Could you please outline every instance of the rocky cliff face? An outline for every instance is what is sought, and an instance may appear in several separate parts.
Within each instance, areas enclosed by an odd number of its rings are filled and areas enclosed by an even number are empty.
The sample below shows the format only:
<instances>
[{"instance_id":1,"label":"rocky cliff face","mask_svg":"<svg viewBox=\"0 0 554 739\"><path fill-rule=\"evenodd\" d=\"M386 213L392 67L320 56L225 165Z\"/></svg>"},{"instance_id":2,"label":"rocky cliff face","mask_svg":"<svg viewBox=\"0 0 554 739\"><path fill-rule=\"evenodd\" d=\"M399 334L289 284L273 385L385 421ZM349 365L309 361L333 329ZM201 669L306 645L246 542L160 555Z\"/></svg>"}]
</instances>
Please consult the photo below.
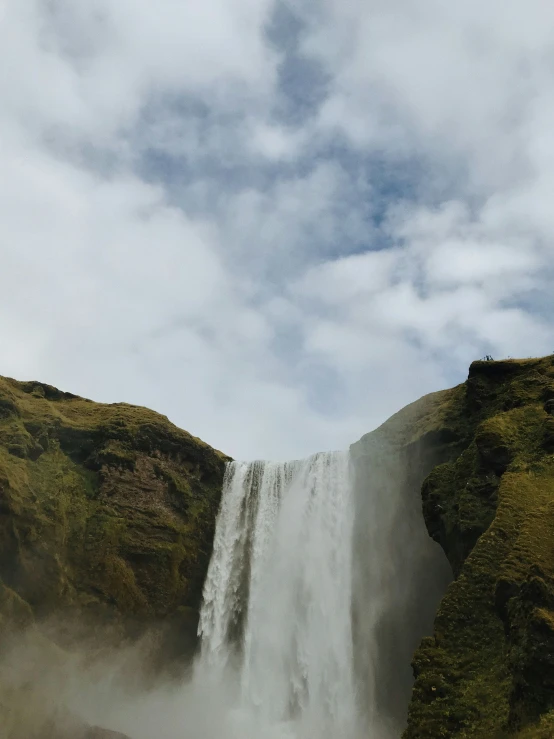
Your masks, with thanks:
<instances>
[{"instance_id":1,"label":"rocky cliff face","mask_svg":"<svg viewBox=\"0 0 554 739\"><path fill-rule=\"evenodd\" d=\"M124 404L102 405L65 393L45 384L0 378L0 685L0 734L10 739L117 739L121 735L89 727L66 710L62 693L71 678L77 648L88 660L109 653L110 645L121 646L149 633L148 666L155 671L190 654L196 645L196 631L202 586L210 557L226 457L152 411Z\"/></svg>"},{"instance_id":2,"label":"rocky cliff face","mask_svg":"<svg viewBox=\"0 0 554 739\"><path fill-rule=\"evenodd\" d=\"M353 609L356 648L356 668L360 689L379 718L380 727L379 736L399 737L405 725L413 681L411 658L423 635L431 633L434 619L440 601L452 579L452 571L440 546L430 538L422 520L420 491L423 480L435 465L457 455L459 441L452 432L446 432L444 415L454 391L449 390L428 395L400 411L379 428L365 436L350 448L355 472L355 497Z\"/></svg>"},{"instance_id":3,"label":"rocky cliff face","mask_svg":"<svg viewBox=\"0 0 554 739\"><path fill-rule=\"evenodd\" d=\"M443 399L440 422L433 421L435 432L456 440L445 460L431 471L422 488L424 518L431 536L442 546L456 575L438 609L433 636L425 639L412 660L416 679L404 739L430 739L441 737L550 737L554 735L554 402L554 357L535 360L473 363L467 382ZM431 437L428 448L432 454L434 443Z\"/></svg>"},{"instance_id":4,"label":"rocky cliff face","mask_svg":"<svg viewBox=\"0 0 554 739\"><path fill-rule=\"evenodd\" d=\"M44 625L52 614L65 625L68 639L92 624L101 623L118 637L137 633L161 619L180 621L176 632L194 637L202 586L209 559L226 457L152 411L124 404L102 405L63 392L44 384L0 378L0 630L5 633L10 624L20 627L39 620ZM58 627L57 638L64 635Z\"/></svg>"},{"instance_id":5,"label":"rocky cliff face","mask_svg":"<svg viewBox=\"0 0 554 739\"><path fill-rule=\"evenodd\" d=\"M404 739L436 739L450 737L545 739L554 735L554 358L472 364L467 383L413 403L354 446L361 508L357 523L361 551L367 538L363 508L371 475L383 482L371 494L400 495L408 508L391 504L391 524L400 542L408 542L416 575L404 578L379 624L379 661L401 664L414 649L413 632L405 628L407 611L430 621L441 595L435 587L423 588L425 569L437 566L432 542L411 542L413 518L423 512L429 534L444 550L451 568L443 571L443 590L455 574L435 615L433 636L425 638L413 657L415 680ZM104 641L111 634L118 643L159 622L175 624L174 634L184 635L179 652L192 648L202 585L210 555L226 457L152 412L124 404L100 405L37 382L23 383L0 378L0 651L12 629L37 624L48 637L51 615L56 614L55 641L63 647L88 634L92 625L102 624ZM408 698L410 675L384 673L377 689L381 708L393 715L395 704ZM390 559L391 572L403 573L402 547L397 545ZM0 677L0 723L12 714ZM355 626L363 639L364 605L360 598L354 610ZM363 561L357 576L364 581Z\"/></svg>"}]
</instances>

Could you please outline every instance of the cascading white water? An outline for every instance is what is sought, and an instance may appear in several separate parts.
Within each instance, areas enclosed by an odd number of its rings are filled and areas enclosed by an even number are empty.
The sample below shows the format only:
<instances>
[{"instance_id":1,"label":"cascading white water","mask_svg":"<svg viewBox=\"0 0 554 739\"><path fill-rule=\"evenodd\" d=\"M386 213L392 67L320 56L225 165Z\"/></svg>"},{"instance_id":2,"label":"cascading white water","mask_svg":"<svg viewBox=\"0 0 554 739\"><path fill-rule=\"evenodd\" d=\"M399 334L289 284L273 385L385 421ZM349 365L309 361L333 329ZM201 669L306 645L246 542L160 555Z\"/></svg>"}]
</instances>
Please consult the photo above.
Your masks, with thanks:
<instances>
[{"instance_id":1,"label":"cascading white water","mask_svg":"<svg viewBox=\"0 0 554 739\"><path fill-rule=\"evenodd\" d=\"M205 585L199 630L202 646L199 670L221 680L227 669L237 670L240 689L234 718L235 734L263 739L270 736L289 736L309 739L350 738L357 735L357 713L353 669L352 617L352 562L353 494L348 452L321 453L303 461L287 463L231 463L227 468L212 557Z\"/></svg>"},{"instance_id":2,"label":"cascading white water","mask_svg":"<svg viewBox=\"0 0 554 739\"><path fill-rule=\"evenodd\" d=\"M191 679L159 705L157 693L151 702L140 699L131 710L118 699L109 717L104 693L101 701L103 722L137 739L313 739L399 739L405 727L413 679L409 662L423 635L431 633L436 610L453 574L442 551L427 533L421 510L420 486L426 469L415 448L401 451L381 433L372 432L350 447L349 453L320 453L306 460L280 464L267 462L231 463L227 467L200 617L201 648Z\"/></svg>"}]
</instances>

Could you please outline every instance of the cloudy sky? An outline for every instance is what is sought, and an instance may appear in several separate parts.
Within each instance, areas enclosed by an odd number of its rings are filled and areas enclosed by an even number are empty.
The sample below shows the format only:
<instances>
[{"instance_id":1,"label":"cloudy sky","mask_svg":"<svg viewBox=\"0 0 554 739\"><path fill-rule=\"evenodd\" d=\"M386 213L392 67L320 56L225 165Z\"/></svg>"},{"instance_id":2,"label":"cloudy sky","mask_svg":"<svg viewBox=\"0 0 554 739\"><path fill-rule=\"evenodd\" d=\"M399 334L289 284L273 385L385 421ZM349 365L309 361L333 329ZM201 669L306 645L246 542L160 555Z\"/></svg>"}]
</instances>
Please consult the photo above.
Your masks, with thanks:
<instances>
[{"instance_id":1,"label":"cloudy sky","mask_svg":"<svg viewBox=\"0 0 554 739\"><path fill-rule=\"evenodd\" d=\"M474 358L541 355L554 351L554 29L551 0L446 3L439 0L0 0L0 374L43 381L100 401L146 404L235 458L286 458L345 446L419 395L463 381Z\"/></svg>"}]
</instances>

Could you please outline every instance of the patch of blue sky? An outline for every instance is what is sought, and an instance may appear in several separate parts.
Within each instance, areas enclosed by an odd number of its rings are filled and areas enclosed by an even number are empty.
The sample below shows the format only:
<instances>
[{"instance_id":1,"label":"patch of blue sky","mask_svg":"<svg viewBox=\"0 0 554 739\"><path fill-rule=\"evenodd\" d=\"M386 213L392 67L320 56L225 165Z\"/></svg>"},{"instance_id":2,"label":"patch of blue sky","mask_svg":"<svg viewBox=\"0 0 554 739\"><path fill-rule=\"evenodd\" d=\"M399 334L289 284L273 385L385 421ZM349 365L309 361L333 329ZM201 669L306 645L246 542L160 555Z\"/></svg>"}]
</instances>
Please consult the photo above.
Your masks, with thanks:
<instances>
[{"instance_id":1,"label":"patch of blue sky","mask_svg":"<svg viewBox=\"0 0 554 739\"><path fill-rule=\"evenodd\" d=\"M319 362L313 362L305 361L299 366L300 384L304 389L306 400L310 408L320 415L330 418L339 416L346 406L348 398L348 390L343 376L335 369Z\"/></svg>"},{"instance_id":2,"label":"patch of blue sky","mask_svg":"<svg viewBox=\"0 0 554 739\"><path fill-rule=\"evenodd\" d=\"M162 185L168 191L168 197L178 205L185 205L188 211L194 213L210 208L221 198L227 198L245 191L268 193L277 185L292 183L307 177L321 164L330 164L338 167L342 181L333 210L341 219L344 228L348 230L348 213L370 225L371 243L362 237L350 234L348 253L356 253L390 246L386 233L380 230L391 204L401 201L417 202L422 196L422 182L425 177L424 165L416 159L392 161L384 154L371 154L361 158L357 152L333 141L318 151L313 151L289 163L276 163L258 159L239 158L224 162L210 150L195 156L194 163L185 155L177 156L155 145L149 146L141 152L137 162L137 171L144 180ZM325 257L333 256L334 251L343 255L346 246L344 240L340 239L335 248L325 249ZM202 182L202 187L195 192L193 186ZM181 202L186 191L187 203Z\"/></svg>"},{"instance_id":3,"label":"patch of blue sky","mask_svg":"<svg viewBox=\"0 0 554 739\"><path fill-rule=\"evenodd\" d=\"M542 321L545 326L548 326L552 333L552 346L544 348L544 355L554 351L554 326L552 323L552 317L554 314L554 295L551 288L552 282L554 279L554 268L542 268L540 277L535 277L535 282L532 288L525 291L519 292L511 298L503 299L499 304L501 308L510 309L517 309L524 313L533 315Z\"/></svg>"},{"instance_id":4,"label":"patch of blue sky","mask_svg":"<svg viewBox=\"0 0 554 739\"><path fill-rule=\"evenodd\" d=\"M301 49L302 38L306 28L305 22L294 12L290 5L284 2L277 2L266 32L267 39L282 55L278 73L278 95L274 110L276 122L292 126L300 126L316 114L328 91L329 78L320 64L302 54Z\"/></svg>"}]
</instances>

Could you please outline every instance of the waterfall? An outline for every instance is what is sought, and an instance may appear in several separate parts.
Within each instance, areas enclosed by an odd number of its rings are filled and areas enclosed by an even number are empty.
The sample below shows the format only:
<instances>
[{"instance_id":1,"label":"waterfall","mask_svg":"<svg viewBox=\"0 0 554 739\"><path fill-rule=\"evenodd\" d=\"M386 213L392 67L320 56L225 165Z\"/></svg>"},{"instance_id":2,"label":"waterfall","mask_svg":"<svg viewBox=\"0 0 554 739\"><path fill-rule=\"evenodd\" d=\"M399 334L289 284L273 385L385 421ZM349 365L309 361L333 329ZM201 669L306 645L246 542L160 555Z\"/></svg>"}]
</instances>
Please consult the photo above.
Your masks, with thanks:
<instances>
[{"instance_id":1,"label":"waterfall","mask_svg":"<svg viewBox=\"0 0 554 739\"><path fill-rule=\"evenodd\" d=\"M258 462L250 463L232 462L227 467L212 556L205 585L199 629L202 641L199 669L213 679L222 679L231 671L240 689L233 718L237 737L251 736L260 739L270 736L346 739L357 736L357 717L352 630L352 538L354 514L351 473L348 452L320 453L303 461L284 463Z\"/></svg>"},{"instance_id":2,"label":"waterfall","mask_svg":"<svg viewBox=\"0 0 554 739\"><path fill-rule=\"evenodd\" d=\"M408 458L370 433L345 452L321 453L301 461L283 463L261 462L232 462L227 467L200 617L201 652L195 668L196 685L206 685L208 695L224 695L224 728L213 736L229 739L398 739L405 725L412 684L411 658L423 635L431 633L434 615L452 575L441 548L428 537L421 510L420 484L425 474L417 457Z\"/></svg>"}]
</instances>

